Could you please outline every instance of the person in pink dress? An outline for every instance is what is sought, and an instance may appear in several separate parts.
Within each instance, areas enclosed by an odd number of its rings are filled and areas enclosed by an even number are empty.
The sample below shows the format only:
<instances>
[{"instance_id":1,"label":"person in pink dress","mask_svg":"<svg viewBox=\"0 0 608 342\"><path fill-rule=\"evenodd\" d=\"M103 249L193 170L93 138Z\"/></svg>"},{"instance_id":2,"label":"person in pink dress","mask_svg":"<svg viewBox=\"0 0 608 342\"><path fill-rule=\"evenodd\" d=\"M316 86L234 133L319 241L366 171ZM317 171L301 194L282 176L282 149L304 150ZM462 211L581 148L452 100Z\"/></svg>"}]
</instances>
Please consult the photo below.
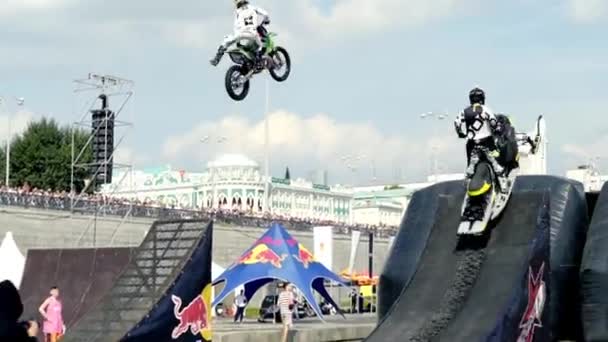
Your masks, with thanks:
<instances>
[{"instance_id":1,"label":"person in pink dress","mask_svg":"<svg viewBox=\"0 0 608 342\"><path fill-rule=\"evenodd\" d=\"M64 324L62 314L62 303L59 297L59 289L55 286L50 289L50 296L43 302L39 308L40 313L44 319L43 326L44 342L58 342L64 334Z\"/></svg>"}]
</instances>

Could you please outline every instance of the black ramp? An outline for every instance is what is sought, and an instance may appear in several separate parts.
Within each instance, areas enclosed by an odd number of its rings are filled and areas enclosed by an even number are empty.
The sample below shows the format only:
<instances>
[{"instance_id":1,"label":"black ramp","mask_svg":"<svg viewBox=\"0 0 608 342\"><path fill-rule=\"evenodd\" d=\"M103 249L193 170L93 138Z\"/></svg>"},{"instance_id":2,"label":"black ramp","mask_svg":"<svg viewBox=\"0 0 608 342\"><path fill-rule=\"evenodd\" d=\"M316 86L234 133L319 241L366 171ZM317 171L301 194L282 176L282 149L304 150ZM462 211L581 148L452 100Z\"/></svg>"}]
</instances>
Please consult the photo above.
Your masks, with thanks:
<instances>
[{"instance_id":1,"label":"black ramp","mask_svg":"<svg viewBox=\"0 0 608 342\"><path fill-rule=\"evenodd\" d=\"M453 261L451 255L451 249L440 246L434 247L434 243L455 246L456 240L455 234L449 234L454 220L458 220L460 208L464 194L464 189L461 181L453 181L434 185L419 191L415 192L409 204L400 229L396 237L380 277L380 290L378 294L378 316L380 322L399 298L402 292L413 278L423 254L434 259L428 262L437 264L442 256L446 262ZM441 255L435 256L432 250L449 251L450 255Z\"/></svg>"},{"instance_id":2,"label":"black ramp","mask_svg":"<svg viewBox=\"0 0 608 342\"><path fill-rule=\"evenodd\" d=\"M406 341L412 338L429 319L432 313L439 310L443 295L448 289L450 280L455 277L458 260L453 253L457 243L456 231L464 192L462 182L456 181L436 185L417 192L412 199L401 227L381 276L379 292L379 314L384 317L378 327L366 341Z\"/></svg>"},{"instance_id":3,"label":"black ramp","mask_svg":"<svg viewBox=\"0 0 608 342\"><path fill-rule=\"evenodd\" d=\"M198 220L176 220L174 221L158 221L153 224L143 242L134 252L130 261L111 288L94 308L86 313L65 335L61 342L80 341L104 341L113 342L118 341L145 318L153 310L159 299L165 295L167 290L171 288L175 281L205 235L208 221Z\"/></svg>"},{"instance_id":4,"label":"black ramp","mask_svg":"<svg viewBox=\"0 0 608 342\"><path fill-rule=\"evenodd\" d=\"M38 307L49 294L49 287L58 286L61 292L64 322L68 329L88 310L94 306L110 288L129 261L132 248L85 248L83 249L32 249L28 250L20 292L24 306L24 318L39 318Z\"/></svg>"},{"instance_id":5,"label":"black ramp","mask_svg":"<svg viewBox=\"0 0 608 342\"><path fill-rule=\"evenodd\" d=\"M505 212L504 216L492 232L491 238L485 251L486 259L466 302L437 340L444 341L480 341L485 339L490 333L509 301L518 280L526 273L530 255L530 244L537 232L536 226L542 207L544 194L541 192L513 193L510 204ZM516 335L512 340L518 340Z\"/></svg>"},{"instance_id":6,"label":"black ramp","mask_svg":"<svg viewBox=\"0 0 608 342\"><path fill-rule=\"evenodd\" d=\"M589 229L581 269L582 316L584 324L584 335L585 341L608 341L608 184L605 183L597 201Z\"/></svg>"},{"instance_id":7,"label":"black ramp","mask_svg":"<svg viewBox=\"0 0 608 342\"><path fill-rule=\"evenodd\" d=\"M541 316L542 326L535 326L530 331L539 342L553 338L579 340L581 329L576 295L579 284L577 275L588 219L584 193L580 184L557 177L543 176L523 176L518 178L511 200L485 246L469 246L463 250L455 249L458 214L463 195L462 182L441 184L420 191L413 198L382 275L379 291L381 318L377 327L366 341L478 341L485 340L498 341L515 339L524 332L519 326L529 302L528 298L529 268L536 272L545 263L543 278L547 295ZM388 279L389 287L382 283ZM444 191L452 191L452 197Z\"/></svg>"}]
</instances>

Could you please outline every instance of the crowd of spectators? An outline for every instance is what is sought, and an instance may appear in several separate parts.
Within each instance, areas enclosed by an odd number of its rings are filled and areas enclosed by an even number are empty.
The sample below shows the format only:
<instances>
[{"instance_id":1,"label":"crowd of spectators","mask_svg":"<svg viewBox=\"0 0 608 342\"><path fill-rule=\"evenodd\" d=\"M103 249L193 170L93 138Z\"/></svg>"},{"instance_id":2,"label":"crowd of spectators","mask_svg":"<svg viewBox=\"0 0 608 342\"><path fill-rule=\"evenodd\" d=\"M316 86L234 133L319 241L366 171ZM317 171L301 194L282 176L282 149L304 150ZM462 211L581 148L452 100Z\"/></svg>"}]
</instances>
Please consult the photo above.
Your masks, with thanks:
<instances>
[{"instance_id":1,"label":"crowd of spectators","mask_svg":"<svg viewBox=\"0 0 608 342\"><path fill-rule=\"evenodd\" d=\"M213 219L219 223L230 225L266 228L274 221L285 226L288 230L311 231L314 226L333 226L337 234L349 234L353 231L359 231L363 234L373 233L376 237L388 237L396 234L397 227L353 224L348 224L310 218L306 219L278 215L267 213L244 212L236 209L180 209L153 201L143 202L139 201L105 197L99 194L86 194L71 196L69 192L56 192L27 187L9 188L2 186L0 190L0 206L10 206L29 207L45 209L71 211L84 214L92 214L104 216L128 216L144 218L165 219L183 219L194 218Z\"/></svg>"}]
</instances>

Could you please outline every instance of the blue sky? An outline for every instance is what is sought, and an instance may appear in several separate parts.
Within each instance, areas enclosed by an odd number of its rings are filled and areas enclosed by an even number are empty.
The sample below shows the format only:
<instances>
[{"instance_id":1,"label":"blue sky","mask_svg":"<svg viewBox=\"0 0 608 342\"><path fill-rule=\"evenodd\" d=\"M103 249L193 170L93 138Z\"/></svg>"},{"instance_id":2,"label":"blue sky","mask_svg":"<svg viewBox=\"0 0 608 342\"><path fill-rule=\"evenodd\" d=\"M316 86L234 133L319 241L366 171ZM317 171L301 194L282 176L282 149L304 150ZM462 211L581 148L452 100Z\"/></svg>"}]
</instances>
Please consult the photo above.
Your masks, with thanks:
<instances>
[{"instance_id":1,"label":"blue sky","mask_svg":"<svg viewBox=\"0 0 608 342\"><path fill-rule=\"evenodd\" d=\"M608 97L604 94L608 86L608 0L565 0L561 1L403 0L261 0L256 3L271 12L272 30L279 33L279 42L291 52L294 65L291 78L283 84L270 82L272 167L277 175L289 164L293 175L306 176L311 169L328 169L332 182L348 182L353 178L342 156L361 156L354 177L358 183L370 183L373 164L378 179L391 182L398 173L405 181L422 180L429 171L430 145L438 145L440 167L447 172L459 172L464 168L463 142L454 138L451 119L466 103L468 89L477 84L487 89L489 105L496 111L512 114L519 129L529 130L539 113L546 115L550 142L549 171L560 174L594 157L607 158L608 130ZM265 76L254 78L249 98L238 104L230 100L223 89L223 77L228 64L227 58L215 69L207 63L224 35L232 31L232 1L183 0L178 2L97 0L3 0L0 19L0 94L26 97L24 112L13 116L13 125L22 128L29 119L47 115L67 124L82 114L75 111L72 80L92 72L113 74L135 80L135 95L125 114L136 123L119 152L119 158L140 167L170 164L192 170L200 170L204 162L221 152L242 152L260 161L262 157ZM430 122L419 119L421 112L448 110L450 121ZM198 142L204 135L228 137L223 145L203 145ZM0 138L6 136L5 119L0 116ZM608 165L600 159L600 167Z\"/></svg>"}]
</instances>

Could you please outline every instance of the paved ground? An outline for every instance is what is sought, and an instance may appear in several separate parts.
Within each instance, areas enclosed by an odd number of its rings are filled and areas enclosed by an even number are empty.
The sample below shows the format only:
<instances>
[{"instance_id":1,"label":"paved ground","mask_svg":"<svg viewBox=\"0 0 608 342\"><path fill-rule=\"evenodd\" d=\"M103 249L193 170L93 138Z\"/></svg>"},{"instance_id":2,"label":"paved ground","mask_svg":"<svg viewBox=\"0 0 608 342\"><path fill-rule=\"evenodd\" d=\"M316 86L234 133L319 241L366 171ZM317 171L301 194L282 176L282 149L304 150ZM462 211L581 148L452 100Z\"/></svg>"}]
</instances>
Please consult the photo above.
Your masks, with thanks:
<instances>
[{"instance_id":1,"label":"paved ground","mask_svg":"<svg viewBox=\"0 0 608 342\"><path fill-rule=\"evenodd\" d=\"M348 314L345 319L340 316L325 316L326 321L325 323L316 318L307 318L294 321L294 330L321 329L352 326L357 325L376 324L376 315L372 314L352 315ZM228 318L219 318L214 321L213 329L214 333L226 332L245 331L276 330L280 330L283 326L279 323L274 324L269 320L265 323L260 323L253 319L245 320L241 323L237 324Z\"/></svg>"}]
</instances>

